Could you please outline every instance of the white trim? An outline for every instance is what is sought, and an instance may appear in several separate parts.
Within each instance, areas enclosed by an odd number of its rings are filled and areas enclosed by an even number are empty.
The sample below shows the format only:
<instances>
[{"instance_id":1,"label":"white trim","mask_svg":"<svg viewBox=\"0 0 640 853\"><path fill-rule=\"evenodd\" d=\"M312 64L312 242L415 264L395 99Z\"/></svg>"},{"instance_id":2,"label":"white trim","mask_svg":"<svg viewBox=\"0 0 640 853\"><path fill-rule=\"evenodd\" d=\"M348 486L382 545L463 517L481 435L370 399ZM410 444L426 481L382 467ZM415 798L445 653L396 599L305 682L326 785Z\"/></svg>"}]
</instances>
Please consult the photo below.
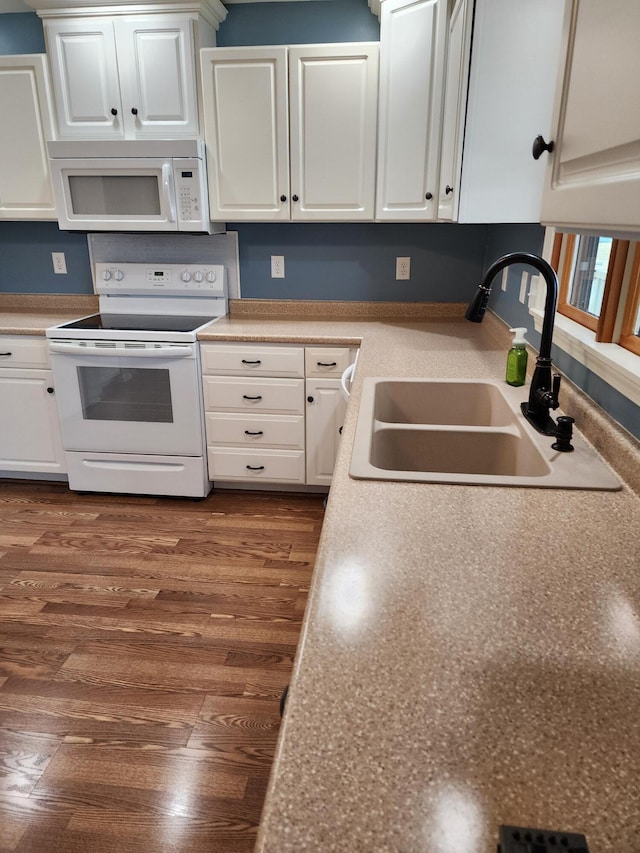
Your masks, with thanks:
<instances>
[{"instance_id":1,"label":"white trim","mask_svg":"<svg viewBox=\"0 0 640 853\"><path fill-rule=\"evenodd\" d=\"M599 343L595 341L595 333L564 316L557 313L555 317L553 339L555 344L634 403L640 406L640 357L618 345L613 343ZM542 328L543 312L535 308L530 308L529 312L533 317L536 330L540 332Z\"/></svg>"}]
</instances>

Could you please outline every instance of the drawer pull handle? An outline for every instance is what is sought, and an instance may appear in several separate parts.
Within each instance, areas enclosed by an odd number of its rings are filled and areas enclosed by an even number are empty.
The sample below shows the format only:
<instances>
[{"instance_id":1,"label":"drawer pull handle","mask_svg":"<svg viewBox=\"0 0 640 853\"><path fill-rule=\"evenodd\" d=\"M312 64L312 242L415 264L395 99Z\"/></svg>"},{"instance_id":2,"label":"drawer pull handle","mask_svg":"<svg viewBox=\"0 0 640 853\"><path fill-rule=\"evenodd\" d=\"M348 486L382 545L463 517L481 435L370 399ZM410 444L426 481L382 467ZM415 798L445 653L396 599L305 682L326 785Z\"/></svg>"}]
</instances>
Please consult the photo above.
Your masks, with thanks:
<instances>
[{"instance_id":1,"label":"drawer pull handle","mask_svg":"<svg viewBox=\"0 0 640 853\"><path fill-rule=\"evenodd\" d=\"M337 366L337 362L325 363L317 361L317 366L322 367L333 367Z\"/></svg>"},{"instance_id":2,"label":"drawer pull handle","mask_svg":"<svg viewBox=\"0 0 640 853\"><path fill-rule=\"evenodd\" d=\"M265 466L261 465L262 466L256 466L246 465L246 469L254 471L264 470Z\"/></svg>"},{"instance_id":3,"label":"drawer pull handle","mask_svg":"<svg viewBox=\"0 0 640 853\"><path fill-rule=\"evenodd\" d=\"M2 352L1 354L0 352L0 356L4 357L11 356L12 354L12 352Z\"/></svg>"},{"instance_id":4,"label":"drawer pull handle","mask_svg":"<svg viewBox=\"0 0 640 853\"><path fill-rule=\"evenodd\" d=\"M262 435L265 433L262 431L254 431L244 430L245 434L251 436L257 436Z\"/></svg>"},{"instance_id":5,"label":"drawer pull handle","mask_svg":"<svg viewBox=\"0 0 640 853\"><path fill-rule=\"evenodd\" d=\"M242 364L253 365L257 365L261 364L261 360L250 360L242 359Z\"/></svg>"},{"instance_id":6,"label":"drawer pull handle","mask_svg":"<svg viewBox=\"0 0 640 853\"><path fill-rule=\"evenodd\" d=\"M251 396L249 395L243 395L243 398L247 400L254 401L258 401L262 399L262 395Z\"/></svg>"}]
</instances>

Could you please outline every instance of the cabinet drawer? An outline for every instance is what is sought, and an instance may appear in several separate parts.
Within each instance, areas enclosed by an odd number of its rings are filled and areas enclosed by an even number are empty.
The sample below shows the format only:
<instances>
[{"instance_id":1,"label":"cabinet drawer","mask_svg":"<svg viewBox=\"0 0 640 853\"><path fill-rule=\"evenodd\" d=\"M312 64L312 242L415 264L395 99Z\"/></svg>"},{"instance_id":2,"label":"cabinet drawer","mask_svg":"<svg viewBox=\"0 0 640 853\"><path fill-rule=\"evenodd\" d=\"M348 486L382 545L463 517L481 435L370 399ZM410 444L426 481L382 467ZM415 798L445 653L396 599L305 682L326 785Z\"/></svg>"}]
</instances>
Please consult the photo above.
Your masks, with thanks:
<instances>
[{"instance_id":1,"label":"cabinet drawer","mask_svg":"<svg viewBox=\"0 0 640 853\"><path fill-rule=\"evenodd\" d=\"M346 368L353 360L355 352L347 347L334 348L322 347L305 349L305 375L312 378L331 377L340 377Z\"/></svg>"},{"instance_id":2,"label":"cabinet drawer","mask_svg":"<svg viewBox=\"0 0 640 853\"><path fill-rule=\"evenodd\" d=\"M305 483L305 451L269 450L258 450L252 451L236 448L208 448L208 464L210 480L257 480L286 483Z\"/></svg>"},{"instance_id":3,"label":"cabinet drawer","mask_svg":"<svg viewBox=\"0 0 640 853\"><path fill-rule=\"evenodd\" d=\"M239 344L201 344L203 372L227 375L287 377L304 377L304 349L296 347L258 346Z\"/></svg>"},{"instance_id":4,"label":"cabinet drawer","mask_svg":"<svg viewBox=\"0 0 640 853\"><path fill-rule=\"evenodd\" d=\"M33 368L45 368L49 366L48 348L46 338L26 336L0 336L0 367Z\"/></svg>"},{"instance_id":5,"label":"cabinet drawer","mask_svg":"<svg viewBox=\"0 0 640 853\"><path fill-rule=\"evenodd\" d=\"M257 410L265 412L288 414L304 414L304 379L263 379L257 378L251 381L244 379L229 377L212 377L206 376L203 378L205 407L206 411L230 411Z\"/></svg>"},{"instance_id":6,"label":"cabinet drawer","mask_svg":"<svg viewBox=\"0 0 640 853\"><path fill-rule=\"evenodd\" d=\"M207 412L206 417L207 445L246 446L255 445L278 448L304 449L305 426L303 416L259 414L261 415L216 412Z\"/></svg>"}]
</instances>

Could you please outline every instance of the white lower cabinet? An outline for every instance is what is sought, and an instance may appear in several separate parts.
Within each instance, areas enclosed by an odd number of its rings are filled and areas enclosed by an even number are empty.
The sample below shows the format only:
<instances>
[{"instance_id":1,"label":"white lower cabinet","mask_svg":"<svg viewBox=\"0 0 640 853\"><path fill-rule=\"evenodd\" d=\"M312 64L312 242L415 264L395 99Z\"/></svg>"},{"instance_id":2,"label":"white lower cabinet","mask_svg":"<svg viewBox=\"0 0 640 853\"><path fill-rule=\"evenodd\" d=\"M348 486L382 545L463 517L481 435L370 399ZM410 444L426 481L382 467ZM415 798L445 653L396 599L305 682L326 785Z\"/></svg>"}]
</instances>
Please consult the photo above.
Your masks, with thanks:
<instances>
[{"instance_id":1,"label":"white lower cabinet","mask_svg":"<svg viewBox=\"0 0 640 853\"><path fill-rule=\"evenodd\" d=\"M348 347L301 347L292 345L227 343L201 344L209 478L216 482L257 483L300 485L330 485L346 404L340 386L340 375L353 359L355 351Z\"/></svg>"},{"instance_id":2,"label":"white lower cabinet","mask_svg":"<svg viewBox=\"0 0 640 853\"><path fill-rule=\"evenodd\" d=\"M48 363L48 356L45 339L17 336L2 336L0 340L0 410L2 414L0 421L0 473L9 475L13 472L30 472L34 474L64 474L66 470L64 452L62 448L52 375Z\"/></svg>"}]
</instances>

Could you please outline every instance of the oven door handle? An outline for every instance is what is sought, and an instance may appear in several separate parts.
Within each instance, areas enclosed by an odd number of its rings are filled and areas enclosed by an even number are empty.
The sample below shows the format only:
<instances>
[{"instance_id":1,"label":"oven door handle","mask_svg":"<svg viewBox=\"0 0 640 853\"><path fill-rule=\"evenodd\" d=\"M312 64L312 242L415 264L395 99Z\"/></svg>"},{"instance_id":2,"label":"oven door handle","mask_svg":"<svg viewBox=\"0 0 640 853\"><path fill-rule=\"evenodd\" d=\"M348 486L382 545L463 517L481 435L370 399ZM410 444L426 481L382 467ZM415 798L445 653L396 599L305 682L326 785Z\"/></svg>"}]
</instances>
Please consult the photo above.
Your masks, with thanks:
<instances>
[{"instance_id":1,"label":"oven door handle","mask_svg":"<svg viewBox=\"0 0 640 853\"><path fill-rule=\"evenodd\" d=\"M180 358L194 357L194 350L189 346L162 346L145 349L100 347L93 348L67 343L61 343L50 341L49 346L50 352L60 354L90 357L135 358L159 358L163 357Z\"/></svg>"}]
</instances>

